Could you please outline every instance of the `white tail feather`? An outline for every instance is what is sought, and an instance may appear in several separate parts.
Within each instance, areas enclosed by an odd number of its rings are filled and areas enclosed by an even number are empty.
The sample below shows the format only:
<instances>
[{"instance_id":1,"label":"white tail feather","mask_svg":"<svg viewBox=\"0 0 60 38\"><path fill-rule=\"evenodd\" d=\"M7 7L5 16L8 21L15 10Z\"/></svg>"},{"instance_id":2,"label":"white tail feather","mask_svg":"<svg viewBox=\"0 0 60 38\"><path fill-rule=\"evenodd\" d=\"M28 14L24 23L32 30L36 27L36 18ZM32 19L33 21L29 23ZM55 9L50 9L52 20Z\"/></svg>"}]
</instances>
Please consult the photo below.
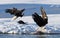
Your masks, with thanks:
<instances>
[{"instance_id":1,"label":"white tail feather","mask_svg":"<svg viewBox=\"0 0 60 38\"><path fill-rule=\"evenodd\" d=\"M48 33L50 32L46 29L44 28L46 27L38 27L37 31L40 31L44 33L48 32Z\"/></svg>"}]
</instances>

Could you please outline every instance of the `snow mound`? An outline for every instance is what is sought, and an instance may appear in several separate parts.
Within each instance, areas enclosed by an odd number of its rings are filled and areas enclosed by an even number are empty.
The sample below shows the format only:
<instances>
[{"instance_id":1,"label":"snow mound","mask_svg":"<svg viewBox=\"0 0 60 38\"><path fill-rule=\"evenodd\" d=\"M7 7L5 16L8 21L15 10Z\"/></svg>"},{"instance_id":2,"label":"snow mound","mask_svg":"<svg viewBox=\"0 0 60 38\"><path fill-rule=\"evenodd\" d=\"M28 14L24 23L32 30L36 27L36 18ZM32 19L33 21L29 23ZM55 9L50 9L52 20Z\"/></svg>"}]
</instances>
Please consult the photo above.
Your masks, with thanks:
<instances>
[{"instance_id":1,"label":"snow mound","mask_svg":"<svg viewBox=\"0 0 60 38\"><path fill-rule=\"evenodd\" d=\"M28 33L35 32L37 28L38 27L34 21L33 22L32 16L25 16L21 18L20 17L13 21L10 20L13 18L0 18L0 33L18 33L19 34L24 33ZM48 15L48 24L45 26L48 31L49 29L51 33L60 33L60 29L59 31L60 27L60 14L56 14L52 15ZM16 23L20 20L24 20L22 21L26 22L26 24L22 24Z\"/></svg>"}]
</instances>

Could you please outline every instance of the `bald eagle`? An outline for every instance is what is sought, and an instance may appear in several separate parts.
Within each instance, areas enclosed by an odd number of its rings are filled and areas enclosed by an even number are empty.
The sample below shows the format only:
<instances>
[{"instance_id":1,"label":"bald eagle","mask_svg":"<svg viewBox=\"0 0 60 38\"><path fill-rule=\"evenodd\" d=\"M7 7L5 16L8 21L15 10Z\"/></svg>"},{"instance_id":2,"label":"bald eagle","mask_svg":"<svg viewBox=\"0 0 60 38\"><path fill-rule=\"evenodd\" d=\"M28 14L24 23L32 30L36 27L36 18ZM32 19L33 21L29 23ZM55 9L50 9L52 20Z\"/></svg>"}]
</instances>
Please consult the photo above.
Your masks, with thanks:
<instances>
[{"instance_id":1,"label":"bald eagle","mask_svg":"<svg viewBox=\"0 0 60 38\"><path fill-rule=\"evenodd\" d=\"M46 14L46 13L43 8L41 8L41 12L42 16L39 16L36 12L33 14L32 15L33 19L36 23L37 25L41 27L45 26L48 22L48 18Z\"/></svg>"},{"instance_id":2,"label":"bald eagle","mask_svg":"<svg viewBox=\"0 0 60 38\"><path fill-rule=\"evenodd\" d=\"M36 13L32 14L32 17L35 23L39 26L36 33L38 32L42 32L42 33L46 32L46 30L45 25L48 24L48 16L47 16L45 11L42 7L41 9L41 12L42 16L40 16L35 12Z\"/></svg>"},{"instance_id":3,"label":"bald eagle","mask_svg":"<svg viewBox=\"0 0 60 38\"><path fill-rule=\"evenodd\" d=\"M14 20L19 17L23 17L24 13L22 13L26 10L25 9L19 10L16 8L12 8L14 9L8 9L4 10L7 12L5 13L10 13L12 15L16 15L13 17L13 21Z\"/></svg>"}]
</instances>

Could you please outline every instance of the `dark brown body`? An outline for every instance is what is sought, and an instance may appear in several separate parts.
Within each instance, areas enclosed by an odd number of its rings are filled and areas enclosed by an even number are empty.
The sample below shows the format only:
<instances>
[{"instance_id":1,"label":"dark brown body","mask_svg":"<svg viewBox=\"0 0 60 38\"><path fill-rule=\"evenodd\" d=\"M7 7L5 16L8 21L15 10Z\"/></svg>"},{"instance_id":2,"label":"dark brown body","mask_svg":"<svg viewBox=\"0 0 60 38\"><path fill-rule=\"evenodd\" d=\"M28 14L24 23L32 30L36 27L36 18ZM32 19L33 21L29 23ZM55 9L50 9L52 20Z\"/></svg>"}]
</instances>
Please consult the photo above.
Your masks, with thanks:
<instances>
[{"instance_id":1,"label":"dark brown body","mask_svg":"<svg viewBox=\"0 0 60 38\"><path fill-rule=\"evenodd\" d=\"M41 27L45 26L48 22L48 18L43 8L41 8L41 12L42 16L40 16L36 13L32 14L33 19L39 27Z\"/></svg>"},{"instance_id":2,"label":"dark brown body","mask_svg":"<svg viewBox=\"0 0 60 38\"><path fill-rule=\"evenodd\" d=\"M22 17L24 15L23 12L24 10L25 12L25 9L19 10L18 10L15 8L11 9L6 9L6 13L11 13L9 14L14 15L18 17Z\"/></svg>"}]
</instances>

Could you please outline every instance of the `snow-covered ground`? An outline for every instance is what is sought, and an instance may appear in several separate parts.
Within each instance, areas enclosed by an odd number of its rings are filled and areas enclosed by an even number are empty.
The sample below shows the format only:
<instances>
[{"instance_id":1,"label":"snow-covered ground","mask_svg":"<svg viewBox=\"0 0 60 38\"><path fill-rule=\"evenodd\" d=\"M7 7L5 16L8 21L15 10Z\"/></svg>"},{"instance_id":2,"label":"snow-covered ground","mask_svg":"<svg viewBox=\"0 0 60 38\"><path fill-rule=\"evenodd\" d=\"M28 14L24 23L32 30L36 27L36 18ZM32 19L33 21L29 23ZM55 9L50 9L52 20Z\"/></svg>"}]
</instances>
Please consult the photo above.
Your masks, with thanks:
<instances>
[{"instance_id":1,"label":"snow-covered ground","mask_svg":"<svg viewBox=\"0 0 60 38\"><path fill-rule=\"evenodd\" d=\"M0 32L5 33L18 33L19 34L24 33L28 33L35 32L37 28L38 27L34 21L33 22L32 16L25 16L21 18L20 17L15 20L12 21L11 19L13 18L0 18ZM46 26L47 30L50 30L51 33L60 33L60 14L50 14L52 15L48 15L48 24ZM22 20L28 24L20 24L16 23L20 20Z\"/></svg>"}]
</instances>

